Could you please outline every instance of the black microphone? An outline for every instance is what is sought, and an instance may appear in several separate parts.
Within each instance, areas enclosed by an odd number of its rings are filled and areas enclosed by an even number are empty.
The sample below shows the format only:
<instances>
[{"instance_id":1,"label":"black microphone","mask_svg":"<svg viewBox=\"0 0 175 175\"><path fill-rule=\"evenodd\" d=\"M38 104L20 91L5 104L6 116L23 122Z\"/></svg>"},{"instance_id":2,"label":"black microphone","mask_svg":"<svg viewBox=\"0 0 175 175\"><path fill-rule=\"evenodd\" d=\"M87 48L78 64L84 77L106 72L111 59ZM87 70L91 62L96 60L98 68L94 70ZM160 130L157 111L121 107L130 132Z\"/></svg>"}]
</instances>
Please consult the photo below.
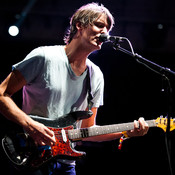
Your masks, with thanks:
<instances>
[{"instance_id":1,"label":"black microphone","mask_svg":"<svg viewBox=\"0 0 175 175\"><path fill-rule=\"evenodd\" d=\"M125 38L118 36L111 36L107 34L104 34L104 33L99 36L99 41L102 42L117 42L115 41L119 42L123 42L121 41Z\"/></svg>"}]
</instances>

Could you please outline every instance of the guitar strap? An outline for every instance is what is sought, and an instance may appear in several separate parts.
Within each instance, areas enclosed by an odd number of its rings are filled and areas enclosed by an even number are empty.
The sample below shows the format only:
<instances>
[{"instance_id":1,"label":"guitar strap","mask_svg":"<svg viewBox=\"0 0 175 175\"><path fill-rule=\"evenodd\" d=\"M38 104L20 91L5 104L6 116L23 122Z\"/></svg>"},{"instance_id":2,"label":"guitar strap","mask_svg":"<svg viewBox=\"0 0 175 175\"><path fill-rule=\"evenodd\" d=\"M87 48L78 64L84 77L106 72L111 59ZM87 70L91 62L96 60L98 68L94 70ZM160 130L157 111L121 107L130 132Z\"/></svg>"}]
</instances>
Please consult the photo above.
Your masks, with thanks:
<instances>
[{"instance_id":1,"label":"guitar strap","mask_svg":"<svg viewBox=\"0 0 175 175\"><path fill-rule=\"evenodd\" d=\"M91 89L91 74L92 76L91 72L91 68L88 64L87 67L88 67L87 78L87 85L88 99L87 97L88 105L88 111L89 111L93 112L91 111L93 104L92 100L93 98L93 97Z\"/></svg>"}]
</instances>

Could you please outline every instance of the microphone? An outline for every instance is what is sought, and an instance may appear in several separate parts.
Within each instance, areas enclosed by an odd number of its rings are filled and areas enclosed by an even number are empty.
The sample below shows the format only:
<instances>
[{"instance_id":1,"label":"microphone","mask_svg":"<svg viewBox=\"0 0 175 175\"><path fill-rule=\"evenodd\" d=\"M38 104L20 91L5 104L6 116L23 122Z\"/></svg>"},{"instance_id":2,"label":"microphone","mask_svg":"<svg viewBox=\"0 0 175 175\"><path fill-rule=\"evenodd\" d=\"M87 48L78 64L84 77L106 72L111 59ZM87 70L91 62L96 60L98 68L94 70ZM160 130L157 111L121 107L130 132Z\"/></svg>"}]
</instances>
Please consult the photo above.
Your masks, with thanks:
<instances>
[{"instance_id":1,"label":"microphone","mask_svg":"<svg viewBox=\"0 0 175 175\"><path fill-rule=\"evenodd\" d=\"M107 34L104 33L99 36L99 41L102 42L117 42L115 41L119 42L123 42L121 41L125 38L118 36L111 36Z\"/></svg>"}]
</instances>

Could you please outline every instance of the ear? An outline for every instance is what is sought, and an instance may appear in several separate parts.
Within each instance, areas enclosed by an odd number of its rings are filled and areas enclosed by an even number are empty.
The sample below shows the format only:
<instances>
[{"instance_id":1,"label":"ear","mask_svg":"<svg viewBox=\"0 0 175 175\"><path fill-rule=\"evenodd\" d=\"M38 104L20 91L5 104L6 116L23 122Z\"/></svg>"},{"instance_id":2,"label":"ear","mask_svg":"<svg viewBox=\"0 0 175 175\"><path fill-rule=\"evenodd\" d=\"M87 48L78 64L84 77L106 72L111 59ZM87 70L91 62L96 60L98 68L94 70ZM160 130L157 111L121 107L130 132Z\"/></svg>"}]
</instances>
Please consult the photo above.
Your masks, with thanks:
<instances>
[{"instance_id":1,"label":"ear","mask_svg":"<svg viewBox=\"0 0 175 175\"><path fill-rule=\"evenodd\" d=\"M81 31L83 27L81 23L82 22L77 22L76 25L77 31Z\"/></svg>"}]
</instances>

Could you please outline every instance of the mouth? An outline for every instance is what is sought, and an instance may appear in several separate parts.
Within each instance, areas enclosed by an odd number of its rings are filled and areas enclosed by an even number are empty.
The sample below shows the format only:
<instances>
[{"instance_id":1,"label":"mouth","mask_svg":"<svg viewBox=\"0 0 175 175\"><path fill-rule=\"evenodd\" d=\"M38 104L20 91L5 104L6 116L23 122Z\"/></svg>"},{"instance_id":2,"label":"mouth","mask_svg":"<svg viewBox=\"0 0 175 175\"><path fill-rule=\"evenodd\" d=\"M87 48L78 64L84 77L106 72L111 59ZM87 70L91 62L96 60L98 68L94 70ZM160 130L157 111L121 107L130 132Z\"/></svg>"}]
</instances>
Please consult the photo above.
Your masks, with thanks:
<instances>
[{"instance_id":1,"label":"mouth","mask_svg":"<svg viewBox=\"0 0 175 175\"><path fill-rule=\"evenodd\" d=\"M101 46L103 43L99 41L97 41L97 44Z\"/></svg>"},{"instance_id":2,"label":"mouth","mask_svg":"<svg viewBox=\"0 0 175 175\"><path fill-rule=\"evenodd\" d=\"M103 41L102 43L99 39L99 36L98 36L96 37L95 37L97 44L98 45L102 45Z\"/></svg>"}]
</instances>

